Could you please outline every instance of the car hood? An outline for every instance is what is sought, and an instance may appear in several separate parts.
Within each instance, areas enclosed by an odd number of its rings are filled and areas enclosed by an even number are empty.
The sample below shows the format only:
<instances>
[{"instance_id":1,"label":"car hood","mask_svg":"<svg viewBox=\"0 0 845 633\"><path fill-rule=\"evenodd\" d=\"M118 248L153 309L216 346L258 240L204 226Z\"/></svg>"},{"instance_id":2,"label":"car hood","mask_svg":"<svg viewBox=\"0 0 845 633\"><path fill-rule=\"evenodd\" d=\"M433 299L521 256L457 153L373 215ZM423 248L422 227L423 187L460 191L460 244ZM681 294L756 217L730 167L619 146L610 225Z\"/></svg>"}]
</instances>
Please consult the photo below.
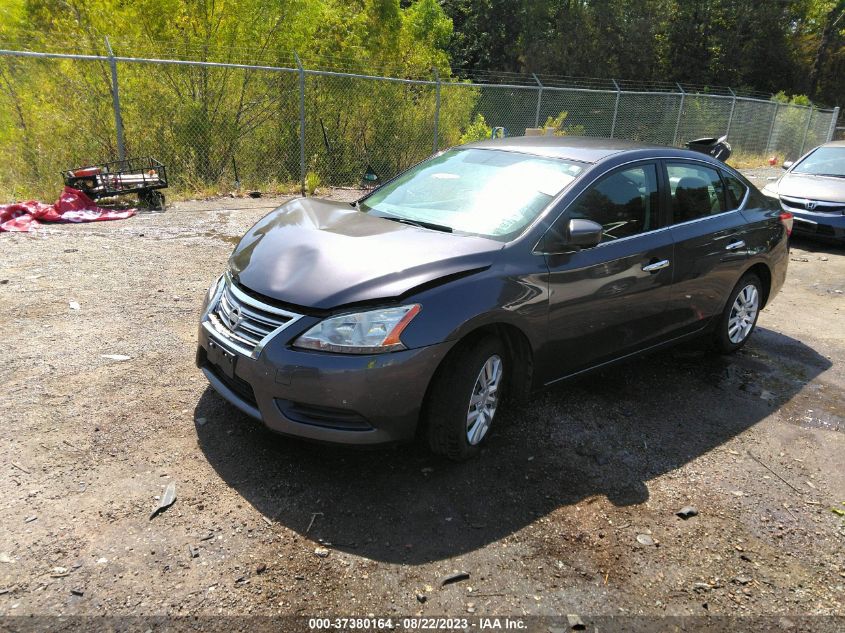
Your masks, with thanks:
<instances>
[{"instance_id":1,"label":"car hood","mask_svg":"<svg viewBox=\"0 0 845 633\"><path fill-rule=\"evenodd\" d=\"M440 232L399 223L361 212L347 204L312 198L300 198L291 201L264 217L244 235L229 260L230 269L240 285L262 295L290 304L318 309L330 309L346 304L399 297L415 287L435 281L443 277L490 266L494 253L502 249L503 243L491 239Z\"/></svg>"},{"instance_id":2,"label":"car hood","mask_svg":"<svg viewBox=\"0 0 845 633\"><path fill-rule=\"evenodd\" d=\"M815 176L796 174L786 174L776 183L774 183L767 188L772 189L782 196L834 202L845 202L845 179L841 178Z\"/></svg>"}]
</instances>

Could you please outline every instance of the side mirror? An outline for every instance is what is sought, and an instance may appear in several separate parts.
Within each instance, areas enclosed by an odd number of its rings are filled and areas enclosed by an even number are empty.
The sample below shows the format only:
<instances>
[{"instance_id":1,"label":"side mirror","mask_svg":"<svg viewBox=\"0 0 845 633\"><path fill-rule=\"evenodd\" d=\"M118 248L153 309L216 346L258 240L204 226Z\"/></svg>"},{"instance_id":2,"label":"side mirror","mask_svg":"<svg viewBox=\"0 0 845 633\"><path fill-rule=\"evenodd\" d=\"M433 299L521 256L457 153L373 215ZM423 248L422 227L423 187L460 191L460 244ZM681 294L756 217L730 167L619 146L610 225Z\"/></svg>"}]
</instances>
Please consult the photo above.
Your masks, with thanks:
<instances>
[{"instance_id":1,"label":"side mirror","mask_svg":"<svg viewBox=\"0 0 845 633\"><path fill-rule=\"evenodd\" d=\"M543 251L549 254L568 253L595 246L601 241L603 227L595 221L580 219L570 219L565 228L565 235L553 228L548 231L544 239Z\"/></svg>"},{"instance_id":2,"label":"side mirror","mask_svg":"<svg viewBox=\"0 0 845 633\"><path fill-rule=\"evenodd\" d=\"M782 165L782 169L786 170L790 169L793 165L795 161L784 161Z\"/></svg>"},{"instance_id":3,"label":"side mirror","mask_svg":"<svg viewBox=\"0 0 845 633\"><path fill-rule=\"evenodd\" d=\"M600 243L602 237L603 227L599 224L591 220L575 218L577 219L570 219L567 230L568 235L566 241L568 245L583 248L593 247Z\"/></svg>"}]
</instances>

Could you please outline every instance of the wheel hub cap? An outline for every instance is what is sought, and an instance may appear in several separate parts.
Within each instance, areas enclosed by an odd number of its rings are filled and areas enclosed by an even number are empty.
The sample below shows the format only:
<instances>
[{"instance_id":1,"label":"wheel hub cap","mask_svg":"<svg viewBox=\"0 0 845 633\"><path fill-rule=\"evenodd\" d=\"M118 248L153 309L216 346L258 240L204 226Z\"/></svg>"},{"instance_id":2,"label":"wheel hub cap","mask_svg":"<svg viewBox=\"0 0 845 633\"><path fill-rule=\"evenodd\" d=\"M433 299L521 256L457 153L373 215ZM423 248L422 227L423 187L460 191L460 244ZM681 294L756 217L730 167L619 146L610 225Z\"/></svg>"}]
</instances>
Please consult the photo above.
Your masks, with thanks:
<instances>
[{"instance_id":1,"label":"wheel hub cap","mask_svg":"<svg viewBox=\"0 0 845 633\"><path fill-rule=\"evenodd\" d=\"M728 336L730 341L735 344L743 342L751 332L755 322L759 308L759 293L757 288L754 284L749 284L742 289L738 294L732 306L730 316L728 322Z\"/></svg>"},{"instance_id":2,"label":"wheel hub cap","mask_svg":"<svg viewBox=\"0 0 845 633\"><path fill-rule=\"evenodd\" d=\"M468 444L477 445L486 435L496 411L498 399L498 392L502 376L502 359L497 355L492 355L484 364L479 373L472 391L468 408L466 429Z\"/></svg>"}]
</instances>

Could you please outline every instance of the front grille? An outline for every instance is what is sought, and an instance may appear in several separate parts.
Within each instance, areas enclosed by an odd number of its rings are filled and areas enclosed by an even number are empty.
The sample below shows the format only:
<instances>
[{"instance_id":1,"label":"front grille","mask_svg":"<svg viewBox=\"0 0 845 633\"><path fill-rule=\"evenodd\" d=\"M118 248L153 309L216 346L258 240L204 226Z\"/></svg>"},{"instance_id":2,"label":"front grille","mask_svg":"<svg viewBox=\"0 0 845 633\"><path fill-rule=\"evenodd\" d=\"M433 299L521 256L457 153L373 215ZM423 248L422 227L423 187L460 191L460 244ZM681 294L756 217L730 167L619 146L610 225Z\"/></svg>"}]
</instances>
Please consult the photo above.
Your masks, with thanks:
<instances>
[{"instance_id":1,"label":"front grille","mask_svg":"<svg viewBox=\"0 0 845 633\"><path fill-rule=\"evenodd\" d=\"M237 287L227 275L223 282L224 286L222 291L207 313L207 323L211 332L226 343L247 355L257 355L266 339L271 335L290 325L301 316L266 304L248 295Z\"/></svg>"},{"instance_id":2,"label":"front grille","mask_svg":"<svg viewBox=\"0 0 845 633\"><path fill-rule=\"evenodd\" d=\"M783 196L779 199L785 207L796 211L809 211L817 213L822 213L841 214L845 213L845 203L840 202L820 201Z\"/></svg>"}]
</instances>

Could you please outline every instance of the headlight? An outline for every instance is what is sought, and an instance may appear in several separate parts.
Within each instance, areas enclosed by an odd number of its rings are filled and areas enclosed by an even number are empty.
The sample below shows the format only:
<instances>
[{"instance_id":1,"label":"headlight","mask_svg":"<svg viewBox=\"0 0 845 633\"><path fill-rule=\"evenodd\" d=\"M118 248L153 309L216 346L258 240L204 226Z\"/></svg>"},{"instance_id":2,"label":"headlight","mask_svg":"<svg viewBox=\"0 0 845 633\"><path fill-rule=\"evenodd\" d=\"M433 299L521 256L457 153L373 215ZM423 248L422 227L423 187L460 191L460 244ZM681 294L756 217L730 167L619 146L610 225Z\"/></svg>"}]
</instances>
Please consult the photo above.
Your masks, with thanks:
<instances>
[{"instance_id":1,"label":"headlight","mask_svg":"<svg viewBox=\"0 0 845 633\"><path fill-rule=\"evenodd\" d=\"M211 285L207 293L207 299L206 297L207 303L211 301L216 293L224 276L222 273Z\"/></svg>"},{"instance_id":2,"label":"headlight","mask_svg":"<svg viewBox=\"0 0 845 633\"><path fill-rule=\"evenodd\" d=\"M341 353L360 354L379 353L405 349L399 337L402 332L422 308L418 303L404 306L367 311L331 317L317 324L294 341L294 347Z\"/></svg>"}]
</instances>

